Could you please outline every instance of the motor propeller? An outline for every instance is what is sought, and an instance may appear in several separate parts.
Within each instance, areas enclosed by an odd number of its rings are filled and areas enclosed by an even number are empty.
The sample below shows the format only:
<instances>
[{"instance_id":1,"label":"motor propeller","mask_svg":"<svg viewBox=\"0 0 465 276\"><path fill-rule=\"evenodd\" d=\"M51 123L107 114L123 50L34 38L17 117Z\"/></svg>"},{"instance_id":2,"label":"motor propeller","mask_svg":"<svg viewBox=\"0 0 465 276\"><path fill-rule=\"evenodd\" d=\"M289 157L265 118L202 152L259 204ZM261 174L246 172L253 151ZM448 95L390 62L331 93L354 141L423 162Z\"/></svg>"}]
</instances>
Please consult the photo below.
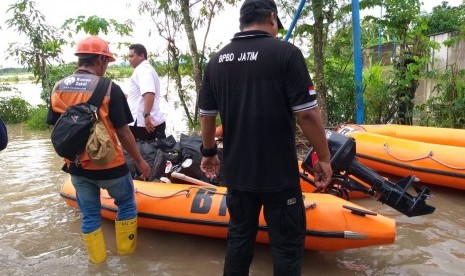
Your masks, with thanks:
<instances>
[{"instance_id":1,"label":"motor propeller","mask_svg":"<svg viewBox=\"0 0 465 276\"><path fill-rule=\"evenodd\" d=\"M410 195L407 191L417 179L413 176L409 176L396 183L390 181L382 177L378 173L358 162L356 158L356 143L354 139L343 135L331 130L327 130L326 134L331 155L331 165L333 170L332 185L336 185L341 187L350 191L360 191L375 198L379 201L410 217L431 214L435 211L435 207L427 204L426 201L430 196L431 191L426 187L419 188L414 185L416 195ZM313 173L313 164L316 154L311 147L302 164L303 169ZM370 188L357 181L355 178L359 179L369 185Z\"/></svg>"}]
</instances>

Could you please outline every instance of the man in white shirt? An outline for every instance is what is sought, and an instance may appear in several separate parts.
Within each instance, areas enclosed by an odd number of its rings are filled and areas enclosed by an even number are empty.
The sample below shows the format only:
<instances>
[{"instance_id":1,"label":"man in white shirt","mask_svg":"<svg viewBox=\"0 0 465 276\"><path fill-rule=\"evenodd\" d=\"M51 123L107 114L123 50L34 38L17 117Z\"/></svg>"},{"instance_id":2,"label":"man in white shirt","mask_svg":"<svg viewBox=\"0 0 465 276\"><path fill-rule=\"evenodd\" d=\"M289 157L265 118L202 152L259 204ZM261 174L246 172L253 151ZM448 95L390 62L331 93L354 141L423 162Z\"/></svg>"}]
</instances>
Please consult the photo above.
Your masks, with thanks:
<instances>
[{"instance_id":1,"label":"man in white shirt","mask_svg":"<svg viewBox=\"0 0 465 276\"><path fill-rule=\"evenodd\" d=\"M136 121L128 126L136 139L142 141L166 138L165 129L166 127L164 114L160 110L161 93L159 76L147 60L147 49L141 44L132 44L129 48L129 54L128 54L130 65L135 69L131 77L128 96L127 100L133 117Z\"/></svg>"}]
</instances>

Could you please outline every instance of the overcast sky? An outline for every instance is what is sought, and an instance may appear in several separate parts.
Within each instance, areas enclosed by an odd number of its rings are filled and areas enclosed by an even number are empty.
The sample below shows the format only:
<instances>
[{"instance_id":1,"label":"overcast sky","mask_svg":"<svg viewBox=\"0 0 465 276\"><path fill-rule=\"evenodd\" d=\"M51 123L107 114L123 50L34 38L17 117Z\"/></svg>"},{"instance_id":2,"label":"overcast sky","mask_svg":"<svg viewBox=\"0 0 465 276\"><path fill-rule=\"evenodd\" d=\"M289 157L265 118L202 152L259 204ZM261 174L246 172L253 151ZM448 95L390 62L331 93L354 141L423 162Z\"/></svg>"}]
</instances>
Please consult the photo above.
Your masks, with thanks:
<instances>
[{"instance_id":1,"label":"overcast sky","mask_svg":"<svg viewBox=\"0 0 465 276\"><path fill-rule=\"evenodd\" d=\"M36 0L36 6L46 18L46 24L58 27L67 19L74 18L81 15L86 16L90 16L95 15L107 19L113 18L122 23L129 19L136 23L132 38L124 40L144 44L149 52L159 52L161 47L165 47L164 40L155 33L149 38L148 33L150 22L146 21L147 16L140 16L137 11L137 4L140 1L118 0L52 0ZM212 25L207 43L209 46L214 46L220 43L228 43L233 34L238 31L238 24L239 6L221 12L221 17L215 18ZM12 30L8 30L4 24L6 19L11 17L11 12L5 16L7 8L17 1L13 0L0 0L0 25L2 29L0 31L0 68L7 67L18 66L14 60L6 60L6 51L8 43L16 42L19 38ZM439 5L442 2L433 0L425 0L421 10L431 11L432 7ZM74 60L71 48L65 52L64 59L68 61ZM460 5L463 0L449 0L449 5L454 6ZM281 18L285 27L290 24L292 18ZM102 37L111 42L115 41L115 36L103 36ZM120 54L126 54L125 48L119 52L115 49L111 48L111 50ZM74 40L78 40L86 35L81 33ZM203 37L203 33L198 33L199 37ZM132 2L132 6L128 6L128 2ZM296 0L296 6L301 1Z\"/></svg>"},{"instance_id":2,"label":"overcast sky","mask_svg":"<svg viewBox=\"0 0 465 276\"><path fill-rule=\"evenodd\" d=\"M139 15L137 11L137 4L140 1L118 0L80 0L76 1L66 0L36 0L36 7L46 18L47 25L58 27L62 25L66 19L75 18L81 15L88 17L94 15L107 19L116 19L119 23L123 23L129 19L133 21L135 25L132 38L122 38L110 34L106 35L102 34L101 37L111 43L117 42L114 40L126 41L144 44L149 52L159 52L161 47L165 48L165 40L154 33L149 38L148 34L151 23L147 15ZM216 18L213 22L207 43L209 45L218 45L220 42L227 43L234 33L238 31L238 9L232 9L222 12L223 18ZM18 37L12 30L8 30L5 25L6 18L11 18L12 13L5 14L8 7L16 2L15 0L0 0L0 25L2 29L0 31L0 68L5 67L17 66L15 60L5 60L8 44L14 42L18 42ZM64 59L68 61L74 60L72 49L64 53ZM121 55L126 53L127 49L118 50L114 47L110 46L110 51L117 52ZM75 42L86 36L84 33L80 33L74 39ZM203 38L204 32L199 32L197 36ZM127 6L128 1L132 3L131 6ZM228 17L228 21L223 19ZM122 61L117 59L117 62Z\"/></svg>"}]
</instances>

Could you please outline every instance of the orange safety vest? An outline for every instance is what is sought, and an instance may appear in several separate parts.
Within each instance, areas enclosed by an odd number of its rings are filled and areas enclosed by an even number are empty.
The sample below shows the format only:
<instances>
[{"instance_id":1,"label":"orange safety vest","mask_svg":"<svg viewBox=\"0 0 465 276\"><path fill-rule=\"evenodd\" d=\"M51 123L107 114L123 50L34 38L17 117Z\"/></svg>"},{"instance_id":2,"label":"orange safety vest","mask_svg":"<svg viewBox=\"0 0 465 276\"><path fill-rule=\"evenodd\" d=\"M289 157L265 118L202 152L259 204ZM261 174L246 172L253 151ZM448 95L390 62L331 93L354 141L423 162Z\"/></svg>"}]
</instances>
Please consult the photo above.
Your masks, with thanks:
<instances>
[{"instance_id":1,"label":"orange safety vest","mask_svg":"<svg viewBox=\"0 0 465 276\"><path fill-rule=\"evenodd\" d=\"M54 112L62 114L69 106L88 101L92 94L95 90L99 80L99 77L92 74L74 74L57 82L51 94L51 106ZM98 112L98 116L105 126L112 141L115 146L116 155L112 163L103 166L92 163L85 150L79 155L80 166L86 170L99 170L110 169L124 164L125 162L121 145L117 136L116 131L109 117L109 108L111 85L110 85L103 100ZM72 161L65 158L68 168Z\"/></svg>"}]
</instances>

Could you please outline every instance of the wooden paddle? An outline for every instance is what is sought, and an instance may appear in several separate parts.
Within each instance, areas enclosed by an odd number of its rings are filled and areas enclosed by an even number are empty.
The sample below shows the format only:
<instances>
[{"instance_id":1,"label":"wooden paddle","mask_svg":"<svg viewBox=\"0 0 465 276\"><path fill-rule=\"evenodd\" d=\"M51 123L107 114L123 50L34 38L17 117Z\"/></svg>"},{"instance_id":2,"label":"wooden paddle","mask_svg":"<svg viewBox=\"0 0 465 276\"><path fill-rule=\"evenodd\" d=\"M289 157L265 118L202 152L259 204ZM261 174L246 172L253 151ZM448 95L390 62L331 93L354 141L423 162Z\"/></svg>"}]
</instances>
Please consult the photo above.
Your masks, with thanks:
<instances>
[{"instance_id":1,"label":"wooden paddle","mask_svg":"<svg viewBox=\"0 0 465 276\"><path fill-rule=\"evenodd\" d=\"M184 174L176 172L172 172L171 175L173 177L179 179L184 180L191 183L201 186L210 187L218 187L214 185L198 179L187 176Z\"/></svg>"}]
</instances>

